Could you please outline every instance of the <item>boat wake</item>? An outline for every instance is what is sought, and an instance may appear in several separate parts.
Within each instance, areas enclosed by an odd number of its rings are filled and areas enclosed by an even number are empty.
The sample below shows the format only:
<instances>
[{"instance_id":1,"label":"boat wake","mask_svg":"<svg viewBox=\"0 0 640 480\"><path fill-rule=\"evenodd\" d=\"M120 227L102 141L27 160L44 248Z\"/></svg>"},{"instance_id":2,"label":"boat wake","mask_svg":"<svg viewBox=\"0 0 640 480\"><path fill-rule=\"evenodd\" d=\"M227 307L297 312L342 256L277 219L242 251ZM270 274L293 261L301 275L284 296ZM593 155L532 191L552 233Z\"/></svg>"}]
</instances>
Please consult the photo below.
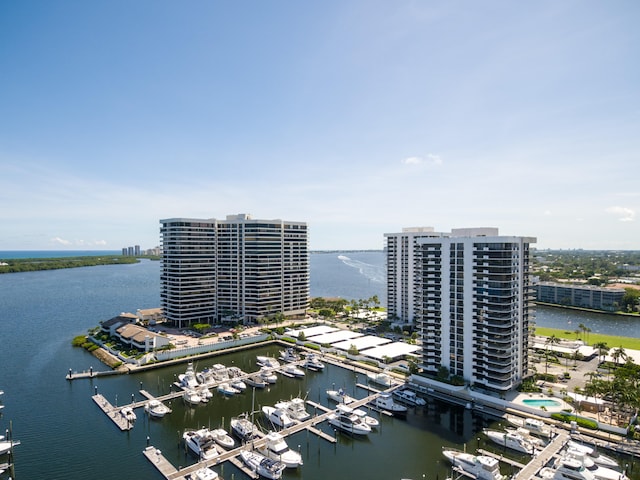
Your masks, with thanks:
<instances>
[{"instance_id":1,"label":"boat wake","mask_svg":"<svg viewBox=\"0 0 640 480\"><path fill-rule=\"evenodd\" d=\"M352 259L344 255L338 255L338 259L348 266L356 269L369 280L373 282L381 283L385 283L385 274L383 266L375 265L357 260Z\"/></svg>"}]
</instances>

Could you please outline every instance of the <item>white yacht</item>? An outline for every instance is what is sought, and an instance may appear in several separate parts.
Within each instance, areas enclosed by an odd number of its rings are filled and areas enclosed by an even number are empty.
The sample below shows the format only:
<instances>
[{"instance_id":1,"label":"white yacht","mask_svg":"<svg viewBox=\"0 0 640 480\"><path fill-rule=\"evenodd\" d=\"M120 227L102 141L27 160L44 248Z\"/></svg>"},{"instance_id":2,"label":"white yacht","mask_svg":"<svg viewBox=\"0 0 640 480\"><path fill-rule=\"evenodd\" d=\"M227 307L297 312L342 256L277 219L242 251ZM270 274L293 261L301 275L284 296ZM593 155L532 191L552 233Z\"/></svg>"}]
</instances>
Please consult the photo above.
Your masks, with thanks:
<instances>
[{"instance_id":1,"label":"white yacht","mask_svg":"<svg viewBox=\"0 0 640 480\"><path fill-rule=\"evenodd\" d=\"M294 378L300 378L305 376L305 372L301 369L292 364L287 364L280 370L279 370L283 375Z\"/></svg>"},{"instance_id":2,"label":"white yacht","mask_svg":"<svg viewBox=\"0 0 640 480\"><path fill-rule=\"evenodd\" d=\"M591 472L596 480L628 480L628 478L625 474L611 468L596 464L588 455L581 451L569 447L563 452L566 457L577 460L586 469Z\"/></svg>"},{"instance_id":3,"label":"white yacht","mask_svg":"<svg viewBox=\"0 0 640 480\"><path fill-rule=\"evenodd\" d=\"M282 401L275 404L275 407L285 410L292 419L301 422L307 420L312 416L306 411L304 399L297 397L287 401Z\"/></svg>"},{"instance_id":4,"label":"white yacht","mask_svg":"<svg viewBox=\"0 0 640 480\"><path fill-rule=\"evenodd\" d=\"M386 387L390 387L393 383L391 375L385 371L380 372L373 372L367 373L367 377L370 382Z\"/></svg>"},{"instance_id":5,"label":"white yacht","mask_svg":"<svg viewBox=\"0 0 640 480\"><path fill-rule=\"evenodd\" d=\"M230 422L232 433L236 435L240 440L244 442L249 441L254 438L257 434L258 430L255 424L250 420L246 414L243 414L237 417L233 417Z\"/></svg>"},{"instance_id":6,"label":"white yacht","mask_svg":"<svg viewBox=\"0 0 640 480\"><path fill-rule=\"evenodd\" d=\"M443 454L454 466L473 478L479 480L506 480L507 476L501 474L499 467L499 461L492 457L484 455L476 455L455 449L443 449Z\"/></svg>"},{"instance_id":7,"label":"white yacht","mask_svg":"<svg viewBox=\"0 0 640 480\"><path fill-rule=\"evenodd\" d=\"M317 355L313 354L308 354L303 365L306 369L314 371L323 371L326 365L319 359Z\"/></svg>"},{"instance_id":8,"label":"white yacht","mask_svg":"<svg viewBox=\"0 0 640 480\"><path fill-rule=\"evenodd\" d=\"M3 440L1 441L0 442L0 455L2 455L9 452L14 446L20 445L21 442L18 440Z\"/></svg>"},{"instance_id":9,"label":"white yacht","mask_svg":"<svg viewBox=\"0 0 640 480\"><path fill-rule=\"evenodd\" d=\"M353 413L358 416L368 425L373 429L378 428L380 424L378 419L369 415L368 415L366 411L361 409L355 409L354 408Z\"/></svg>"},{"instance_id":10,"label":"white yacht","mask_svg":"<svg viewBox=\"0 0 640 480\"><path fill-rule=\"evenodd\" d=\"M197 391L192 389L188 389L184 391L182 396L184 400L187 404L194 405L201 403L201 398Z\"/></svg>"},{"instance_id":11,"label":"white yacht","mask_svg":"<svg viewBox=\"0 0 640 480\"><path fill-rule=\"evenodd\" d=\"M259 449L260 453L271 459L280 461L288 468L296 468L304 464L300 453L290 449L283 436L277 432L271 432L265 437L266 441L263 447Z\"/></svg>"},{"instance_id":12,"label":"white yacht","mask_svg":"<svg viewBox=\"0 0 640 480\"><path fill-rule=\"evenodd\" d=\"M223 382L218 385L217 390L220 393L226 396L232 396L236 394L241 393L240 390L237 389L233 387L227 382Z\"/></svg>"},{"instance_id":13,"label":"white yacht","mask_svg":"<svg viewBox=\"0 0 640 480\"><path fill-rule=\"evenodd\" d=\"M201 386L196 389L197 394L201 397L200 398L202 403L207 403L213 396L213 395L207 386Z\"/></svg>"},{"instance_id":14,"label":"white yacht","mask_svg":"<svg viewBox=\"0 0 640 480\"><path fill-rule=\"evenodd\" d=\"M186 370L184 374L179 374L178 379L180 387L184 389L195 388L199 385L195 372L194 367L192 362L189 362Z\"/></svg>"},{"instance_id":15,"label":"white yacht","mask_svg":"<svg viewBox=\"0 0 640 480\"><path fill-rule=\"evenodd\" d=\"M519 452L531 455L535 453L535 446L524 436L514 431L501 431L488 429L484 429L483 432L490 440L497 444Z\"/></svg>"},{"instance_id":16,"label":"white yacht","mask_svg":"<svg viewBox=\"0 0 640 480\"><path fill-rule=\"evenodd\" d=\"M554 467L545 467L541 469L538 476L545 480L595 480L594 475L588 470L577 460L568 457L564 457L555 462Z\"/></svg>"},{"instance_id":17,"label":"white yacht","mask_svg":"<svg viewBox=\"0 0 640 480\"><path fill-rule=\"evenodd\" d=\"M192 452L196 454L200 459L209 460L219 455L214 438L206 427L201 429L186 431L183 434L183 438L186 444Z\"/></svg>"},{"instance_id":18,"label":"white yacht","mask_svg":"<svg viewBox=\"0 0 640 480\"><path fill-rule=\"evenodd\" d=\"M359 416L355 414L351 408L343 404L339 404L336 411L328 416L328 423L345 432L357 435L368 435L371 431L371 427Z\"/></svg>"},{"instance_id":19,"label":"white yacht","mask_svg":"<svg viewBox=\"0 0 640 480\"><path fill-rule=\"evenodd\" d=\"M391 414L398 417L403 417L407 415L408 409L406 406L395 402L393 399L391 394L387 392L381 392L376 398L373 403L375 407L383 411Z\"/></svg>"},{"instance_id":20,"label":"white yacht","mask_svg":"<svg viewBox=\"0 0 640 480\"><path fill-rule=\"evenodd\" d=\"M566 445L569 448L582 452L592 460L596 464L615 469L619 469L620 467L619 463L616 460L597 451L597 449L588 445L578 442L574 440L569 440Z\"/></svg>"},{"instance_id":21,"label":"white yacht","mask_svg":"<svg viewBox=\"0 0 640 480\"><path fill-rule=\"evenodd\" d=\"M262 406L262 411L266 418L275 426L282 428L287 428L294 425L296 423L288 414L286 410L270 406Z\"/></svg>"},{"instance_id":22,"label":"white yacht","mask_svg":"<svg viewBox=\"0 0 640 480\"><path fill-rule=\"evenodd\" d=\"M258 452L252 451L242 451L240 454L241 459L247 466L251 470L259 475L271 480L276 480L281 478L283 470L286 468L284 463L268 458Z\"/></svg>"},{"instance_id":23,"label":"white yacht","mask_svg":"<svg viewBox=\"0 0 640 480\"><path fill-rule=\"evenodd\" d=\"M326 395L327 393L328 398L338 403L341 403L347 405L355 401L356 399L346 394L346 392L341 388L337 390L326 390Z\"/></svg>"},{"instance_id":24,"label":"white yacht","mask_svg":"<svg viewBox=\"0 0 640 480\"><path fill-rule=\"evenodd\" d=\"M266 356L257 356L256 359L257 364L262 367L275 368L279 367L280 365L279 361L276 359L272 357Z\"/></svg>"},{"instance_id":25,"label":"white yacht","mask_svg":"<svg viewBox=\"0 0 640 480\"><path fill-rule=\"evenodd\" d=\"M248 377L244 380L247 385L251 387L260 388L264 388L267 386L267 382L264 380L260 374L256 374Z\"/></svg>"},{"instance_id":26,"label":"white yacht","mask_svg":"<svg viewBox=\"0 0 640 480\"><path fill-rule=\"evenodd\" d=\"M204 467L198 470L189 476L190 480L217 480L219 477L217 473L208 467Z\"/></svg>"},{"instance_id":27,"label":"white yacht","mask_svg":"<svg viewBox=\"0 0 640 480\"><path fill-rule=\"evenodd\" d=\"M541 420L533 418L524 418L513 416L507 416L507 421L513 425L517 427L525 428L534 434L549 438L551 434L550 426L548 426Z\"/></svg>"},{"instance_id":28,"label":"white yacht","mask_svg":"<svg viewBox=\"0 0 640 480\"><path fill-rule=\"evenodd\" d=\"M120 410L120 414L129 422L135 422L137 418L135 413L132 408L127 406L128 407L124 407Z\"/></svg>"},{"instance_id":29,"label":"white yacht","mask_svg":"<svg viewBox=\"0 0 640 480\"><path fill-rule=\"evenodd\" d=\"M400 402L410 406L426 406L426 401L422 398L417 396L412 390L406 389L393 390L393 396Z\"/></svg>"},{"instance_id":30,"label":"white yacht","mask_svg":"<svg viewBox=\"0 0 640 480\"><path fill-rule=\"evenodd\" d=\"M297 362L301 360L301 358L297 351L292 347L290 347L286 349L279 352L279 359L284 362L287 363L293 362Z\"/></svg>"},{"instance_id":31,"label":"white yacht","mask_svg":"<svg viewBox=\"0 0 640 480\"><path fill-rule=\"evenodd\" d=\"M273 372L272 368L268 367L261 367L259 374L263 380L270 384L276 383L277 379L277 375Z\"/></svg>"},{"instance_id":32,"label":"white yacht","mask_svg":"<svg viewBox=\"0 0 640 480\"><path fill-rule=\"evenodd\" d=\"M211 434L215 442L221 447L227 450L232 450L235 446L235 442L231 436L229 435L227 431L222 428L211 430Z\"/></svg>"},{"instance_id":33,"label":"white yacht","mask_svg":"<svg viewBox=\"0 0 640 480\"><path fill-rule=\"evenodd\" d=\"M156 399L153 399L148 401L145 405L144 409L151 417L158 418L162 418L166 413L171 413L171 409L165 405L160 401Z\"/></svg>"},{"instance_id":34,"label":"white yacht","mask_svg":"<svg viewBox=\"0 0 640 480\"><path fill-rule=\"evenodd\" d=\"M226 382L230 380L227 367L223 364L217 363L212 365L211 370L212 375L216 382Z\"/></svg>"}]
</instances>

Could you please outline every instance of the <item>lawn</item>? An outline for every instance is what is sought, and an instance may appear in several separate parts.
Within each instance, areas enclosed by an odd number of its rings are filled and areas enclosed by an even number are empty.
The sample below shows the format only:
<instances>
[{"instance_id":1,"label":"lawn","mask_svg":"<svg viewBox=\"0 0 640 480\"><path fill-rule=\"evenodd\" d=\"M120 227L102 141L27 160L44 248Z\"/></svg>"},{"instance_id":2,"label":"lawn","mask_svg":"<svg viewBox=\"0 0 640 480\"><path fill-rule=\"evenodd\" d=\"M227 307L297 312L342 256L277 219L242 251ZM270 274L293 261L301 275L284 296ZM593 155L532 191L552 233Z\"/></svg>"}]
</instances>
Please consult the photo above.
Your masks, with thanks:
<instances>
[{"instance_id":1,"label":"lawn","mask_svg":"<svg viewBox=\"0 0 640 480\"><path fill-rule=\"evenodd\" d=\"M606 343L609 348L617 348L622 347L625 349L640 350L640 338L606 335L590 332L589 331L586 338L588 344L593 345L601 342ZM549 336L554 335L559 338L576 340L576 333L572 331L542 327L535 327L535 334L541 336Z\"/></svg>"}]
</instances>

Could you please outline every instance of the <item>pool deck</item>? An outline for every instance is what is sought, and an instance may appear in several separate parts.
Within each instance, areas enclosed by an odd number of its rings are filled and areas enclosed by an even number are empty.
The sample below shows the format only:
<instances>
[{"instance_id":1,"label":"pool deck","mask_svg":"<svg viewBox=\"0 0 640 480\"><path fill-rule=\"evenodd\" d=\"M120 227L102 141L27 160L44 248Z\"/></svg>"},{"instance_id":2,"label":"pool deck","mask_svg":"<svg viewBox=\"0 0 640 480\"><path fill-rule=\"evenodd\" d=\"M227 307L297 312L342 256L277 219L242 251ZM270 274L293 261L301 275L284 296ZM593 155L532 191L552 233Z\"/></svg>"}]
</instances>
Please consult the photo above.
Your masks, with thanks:
<instances>
[{"instance_id":1,"label":"pool deck","mask_svg":"<svg viewBox=\"0 0 640 480\"><path fill-rule=\"evenodd\" d=\"M540 393L519 393L514 398L509 400L512 404L521 405L531 409L538 409L542 412L543 410L550 413L555 413L568 410L573 411L573 407L558 397L553 397ZM544 409L539 405L526 404L525 400L533 400L554 402L554 404L548 405L544 405Z\"/></svg>"}]
</instances>

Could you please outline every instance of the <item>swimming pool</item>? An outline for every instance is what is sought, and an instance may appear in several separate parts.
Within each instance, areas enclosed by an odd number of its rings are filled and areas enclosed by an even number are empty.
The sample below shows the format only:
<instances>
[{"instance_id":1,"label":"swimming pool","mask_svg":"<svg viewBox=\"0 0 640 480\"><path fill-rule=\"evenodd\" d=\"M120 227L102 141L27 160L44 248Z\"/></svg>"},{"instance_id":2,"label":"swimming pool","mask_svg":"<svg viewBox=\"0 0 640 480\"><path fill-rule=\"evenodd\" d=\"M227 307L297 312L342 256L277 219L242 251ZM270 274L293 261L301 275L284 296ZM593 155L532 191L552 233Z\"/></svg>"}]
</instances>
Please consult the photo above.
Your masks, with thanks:
<instances>
[{"instance_id":1,"label":"swimming pool","mask_svg":"<svg viewBox=\"0 0 640 480\"><path fill-rule=\"evenodd\" d=\"M559 407L563 404L555 400L549 399L522 399L522 403L528 406L532 406L539 407L543 406L546 407Z\"/></svg>"}]
</instances>

